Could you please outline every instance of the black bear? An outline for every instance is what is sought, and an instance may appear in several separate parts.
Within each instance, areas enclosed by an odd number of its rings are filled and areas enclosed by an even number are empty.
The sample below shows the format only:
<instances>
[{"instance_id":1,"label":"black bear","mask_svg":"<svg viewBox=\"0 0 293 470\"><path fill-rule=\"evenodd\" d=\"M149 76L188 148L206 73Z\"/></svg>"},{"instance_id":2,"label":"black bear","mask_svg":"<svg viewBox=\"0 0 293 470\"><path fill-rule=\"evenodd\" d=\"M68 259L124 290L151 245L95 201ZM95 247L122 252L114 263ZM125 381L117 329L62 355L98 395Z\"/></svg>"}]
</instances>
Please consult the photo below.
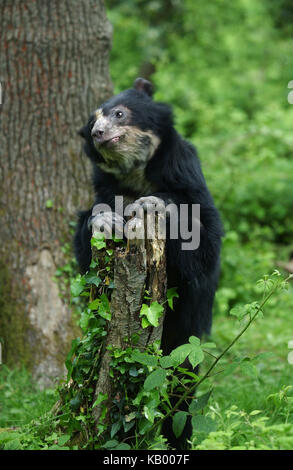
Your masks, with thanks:
<instances>
[{"instance_id":1,"label":"black bear","mask_svg":"<svg viewBox=\"0 0 293 470\"><path fill-rule=\"evenodd\" d=\"M189 206L188 217L188 228L193 224L191 206L200 204L200 244L192 249L183 249L181 231L177 238L169 237L166 243L168 288L177 287L179 296L176 301L174 310L169 309L166 314L163 331L162 348L165 355L178 346L187 342L191 334L200 338L204 332L209 333L211 327L213 302L219 275L220 252L222 229L219 215L205 181L195 148L178 134L173 125L172 111L168 105L153 101L151 83L139 77L134 83L134 87L114 96L99 107L91 116L88 123L79 133L85 140L84 150L93 163L93 181L95 193L95 205L103 203L109 205L113 212L102 212L96 215L92 208L79 214L79 220L74 242L76 256L82 272L87 272L91 259L91 226L97 218L106 227L118 225L123 226L124 220L114 212L115 196L123 196L126 205L134 201L143 208L164 204L172 204L179 208L183 205Z\"/></svg>"}]
</instances>

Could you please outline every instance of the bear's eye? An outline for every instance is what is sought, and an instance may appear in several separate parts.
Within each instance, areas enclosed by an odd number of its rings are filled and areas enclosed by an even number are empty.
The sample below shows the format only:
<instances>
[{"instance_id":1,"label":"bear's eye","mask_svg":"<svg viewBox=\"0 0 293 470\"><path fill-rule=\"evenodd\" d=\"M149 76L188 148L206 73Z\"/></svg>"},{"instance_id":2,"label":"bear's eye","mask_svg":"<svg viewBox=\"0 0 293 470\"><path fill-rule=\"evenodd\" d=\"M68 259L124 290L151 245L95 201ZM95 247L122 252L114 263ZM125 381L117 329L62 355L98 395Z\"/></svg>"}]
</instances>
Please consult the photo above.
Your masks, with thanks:
<instances>
[{"instance_id":1,"label":"bear's eye","mask_svg":"<svg viewBox=\"0 0 293 470\"><path fill-rule=\"evenodd\" d=\"M123 113L122 111L118 110L116 111L115 112L115 117L120 119L121 118L122 118L124 114Z\"/></svg>"}]
</instances>

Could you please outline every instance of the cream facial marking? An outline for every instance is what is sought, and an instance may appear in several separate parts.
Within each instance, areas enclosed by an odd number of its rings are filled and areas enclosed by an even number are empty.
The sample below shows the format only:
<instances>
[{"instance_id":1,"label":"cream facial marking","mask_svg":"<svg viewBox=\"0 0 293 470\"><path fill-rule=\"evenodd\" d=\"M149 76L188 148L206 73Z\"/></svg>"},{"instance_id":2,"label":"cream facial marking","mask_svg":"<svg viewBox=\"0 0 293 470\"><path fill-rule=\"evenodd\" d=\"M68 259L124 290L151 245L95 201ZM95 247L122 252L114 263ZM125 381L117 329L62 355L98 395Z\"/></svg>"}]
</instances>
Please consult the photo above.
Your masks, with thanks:
<instances>
[{"instance_id":1,"label":"cream facial marking","mask_svg":"<svg viewBox=\"0 0 293 470\"><path fill-rule=\"evenodd\" d=\"M106 162L99 165L103 170L124 178L126 173L133 169L144 169L149 160L151 159L160 143L160 139L151 131L143 131L133 126L124 126L123 129L124 134L116 144L110 147L106 146L100 146L99 150Z\"/></svg>"},{"instance_id":2,"label":"cream facial marking","mask_svg":"<svg viewBox=\"0 0 293 470\"><path fill-rule=\"evenodd\" d=\"M95 113L96 121L99 119L103 117L103 113L101 108L97 109Z\"/></svg>"}]
</instances>

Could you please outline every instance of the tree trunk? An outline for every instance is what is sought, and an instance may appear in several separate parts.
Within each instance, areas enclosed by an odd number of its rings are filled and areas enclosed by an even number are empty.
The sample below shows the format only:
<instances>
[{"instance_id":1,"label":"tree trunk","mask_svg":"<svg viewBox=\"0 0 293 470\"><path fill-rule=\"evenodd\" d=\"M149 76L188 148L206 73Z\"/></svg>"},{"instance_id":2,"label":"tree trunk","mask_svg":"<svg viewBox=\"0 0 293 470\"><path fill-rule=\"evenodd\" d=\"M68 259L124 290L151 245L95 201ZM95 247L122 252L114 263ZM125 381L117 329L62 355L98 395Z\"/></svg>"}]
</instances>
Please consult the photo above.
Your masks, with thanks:
<instances>
[{"instance_id":1,"label":"tree trunk","mask_svg":"<svg viewBox=\"0 0 293 470\"><path fill-rule=\"evenodd\" d=\"M9 364L25 363L31 367L36 377L45 385L53 377L62 375L64 358L73 335L72 329L71 310L60 296L60 287L52 278L57 267L64 263L64 248L66 241L71 250L71 238L69 222L75 219L76 211L88 204L91 197L89 168L86 157L81 156L81 142L77 134L78 129L85 123L89 115L112 92L108 69L108 59L111 37L111 27L106 18L102 0L84 0L58 1L28 0L21 2L6 0L0 3L0 46L2 50L0 68L0 79L2 91L2 103L0 107L0 193L1 197L0 254L0 339L3 343L3 361Z\"/></svg>"}]
</instances>

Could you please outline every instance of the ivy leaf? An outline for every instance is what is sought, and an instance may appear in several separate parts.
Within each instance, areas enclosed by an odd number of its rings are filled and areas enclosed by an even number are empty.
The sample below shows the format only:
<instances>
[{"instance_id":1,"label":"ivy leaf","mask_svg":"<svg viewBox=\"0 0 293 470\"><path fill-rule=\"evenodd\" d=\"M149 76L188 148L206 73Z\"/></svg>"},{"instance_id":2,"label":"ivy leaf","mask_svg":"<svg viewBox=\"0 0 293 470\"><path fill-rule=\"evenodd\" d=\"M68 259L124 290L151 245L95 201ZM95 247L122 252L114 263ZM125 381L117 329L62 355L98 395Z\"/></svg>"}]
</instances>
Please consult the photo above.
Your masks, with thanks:
<instances>
[{"instance_id":1,"label":"ivy leaf","mask_svg":"<svg viewBox=\"0 0 293 470\"><path fill-rule=\"evenodd\" d=\"M84 289L85 285L85 279L80 275L79 274L76 278L71 281L71 285L70 287L72 296L74 297L78 297Z\"/></svg>"},{"instance_id":2,"label":"ivy leaf","mask_svg":"<svg viewBox=\"0 0 293 470\"><path fill-rule=\"evenodd\" d=\"M98 314L103 318L109 321L111 320L111 316L110 305L108 298L105 293L100 296L100 304L98 308Z\"/></svg>"},{"instance_id":3,"label":"ivy leaf","mask_svg":"<svg viewBox=\"0 0 293 470\"><path fill-rule=\"evenodd\" d=\"M100 302L100 299L97 299L93 300L93 301L89 303L88 308L91 310L97 310L99 306Z\"/></svg>"},{"instance_id":4,"label":"ivy leaf","mask_svg":"<svg viewBox=\"0 0 293 470\"><path fill-rule=\"evenodd\" d=\"M177 287L175 287L167 290L167 299L169 307L173 310L173 299L179 297L179 294L177 292Z\"/></svg>"},{"instance_id":5,"label":"ivy leaf","mask_svg":"<svg viewBox=\"0 0 293 470\"><path fill-rule=\"evenodd\" d=\"M86 329L88 325L89 319L90 318L88 314L84 312L82 312L81 317L79 323L80 326L82 330L86 330Z\"/></svg>"},{"instance_id":6,"label":"ivy leaf","mask_svg":"<svg viewBox=\"0 0 293 470\"><path fill-rule=\"evenodd\" d=\"M147 321L147 317L144 316L142 319L142 328L146 328L150 326L150 324L148 320Z\"/></svg>"},{"instance_id":7,"label":"ivy leaf","mask_svg":"<svg viewBox=\"0 0 293 470\"><path fill-rule=\"evenodd\" d=\"M103 234L99 234L102 236L98 238L96 233L95 237L92 237L91 240L91 245L97 249L98 250L100 250L106 247L105 239Z\"/></svg>"},{"instance_id":8,"label":"ivy leaf","mask_svg":"<svg viewBox=\"0 0 293 470\"><path fill-rule=\"evenodd\" d=\"M167 373L164 369L160 368L151 373L146 379L144 383L144 390L146 391L150 391L157 387L161 387L166 379Z\"/></svg>"},{"instance_id":9,"label":"ivy leaf","mask_svg":"<svg viewBox=\"0 0 293 470\"><path fill-rule=\"evenodd\" d=\"M176 438L178 438L182 433L186 423L187 417L187 413L184 411L177 411L173 417L172 424L172 428Z\"/></svg>"},{"instance_id":10,"label":"ivy leaf","mask_svg":"<svg viewBox=\"0 0 293 470\"><path fill-rule=\"evenodd\" d=\"M97 287L99 286L101 282L101 278L98 275L94 274L90 273L92 274L86 274L84 277L85 280L87 284L93 284L97 286Z\"/></svg>"},{"instance_id":11,"label":"ivy leaf","mask_svg":"<svg viewBox=\"0 0 293 470\"><path fill-rule=\"evenodd\" d=\"M92 408L96 407L97 406L109 397L108 396L107 394L103 394L100 392L97 398L92 406Z\"/></svg>"},{"instance_id":12,"label":"ivy leaf","mask_svg":"<svg viewBox=\"0 0 293 470\"><path fill-rule=\"evenodd\" d=\"M157 327L159 324L159 319L162 315L164 310L163 306L161 305L156 301L149 306L145 304L143 304L140 312L140 316L142 317L146 317L150 325Z\"/></svg>"}]
</instances>

